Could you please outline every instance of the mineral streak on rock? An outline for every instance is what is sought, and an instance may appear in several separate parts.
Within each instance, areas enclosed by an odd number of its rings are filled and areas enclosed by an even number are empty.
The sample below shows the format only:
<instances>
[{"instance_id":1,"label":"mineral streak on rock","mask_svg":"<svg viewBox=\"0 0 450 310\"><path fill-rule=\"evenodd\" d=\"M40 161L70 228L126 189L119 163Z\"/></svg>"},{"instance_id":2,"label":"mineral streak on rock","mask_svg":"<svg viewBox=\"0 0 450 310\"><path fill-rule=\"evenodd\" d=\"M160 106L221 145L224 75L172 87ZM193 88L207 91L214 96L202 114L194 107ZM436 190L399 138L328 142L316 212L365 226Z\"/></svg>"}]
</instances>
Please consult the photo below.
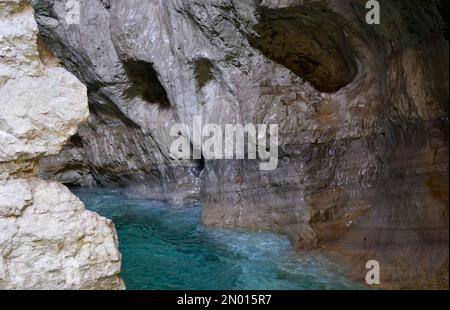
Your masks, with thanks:
<instances>
[{"instance_id":1,"label":"mineral streak on rock","mask_svg":"<svg viewBox=\"0 0 450 310\"><path fill-rule=\"evenodd\" d=\"M0 0L0 209L0 289L116 289L125 288L120 276L121 261L115 228L111 221L85 209L83 203L63 185L37 178L39 160L44 156L57 155L71 136L77 132L78 125L88 118L87 92L84 85L72 74L61 67L49 66L59 61L49 59L51 53L38 53L46 48L42 44L38 50L37 36L38 31L30 1L20 0Z\"/></svg>"},{"instance_id":2,"label":"mineral streak on rock","mask_svg":"<svg viewBox=\"0 0 450 310\"><path fill-rule=\"evenodd\" d=\"M91 114L87 123L78 130L79 142L67 144L61 155L46 158L40 173L46 177L74 184L143 184L143 191L164 198L164 191L182 190L175 200L198 198L198 187L204 206L202 219L206 226L271 230L288 234L297 249L323 248L348 266L350 274L363 282L365 261L376 259L382 266L382 286L388 288L448 288L448 54L447 25L441 13L448 1L419 1L387 0L382 2L382 24L374 26L365 23L365 0L302 1L298 0L128 1L81 1L81 25L67 25L63 19L62 1L34 0L41 38L68 70L74 73L88 88ZM177 162L168 157L171 140L169 134L172 124L180 122L190 124L194 115L200 115L205 123L279 124L280 136L279 166L275 171L261 172L256 161L233 161Z\"/></svg>"}]
</instances>

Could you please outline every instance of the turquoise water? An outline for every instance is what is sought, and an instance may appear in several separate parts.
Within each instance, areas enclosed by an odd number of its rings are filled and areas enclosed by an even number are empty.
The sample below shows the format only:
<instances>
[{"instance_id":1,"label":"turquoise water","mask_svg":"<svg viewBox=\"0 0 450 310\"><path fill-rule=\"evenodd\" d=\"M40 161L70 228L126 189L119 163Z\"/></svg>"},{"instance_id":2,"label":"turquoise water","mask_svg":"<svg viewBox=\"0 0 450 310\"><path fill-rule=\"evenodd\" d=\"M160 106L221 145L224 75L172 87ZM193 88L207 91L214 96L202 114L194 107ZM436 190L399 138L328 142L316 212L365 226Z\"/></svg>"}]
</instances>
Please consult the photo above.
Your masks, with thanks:
<instances>
[{"instance_id":1,"label":"turquoise water","mask_svg":"<svg viewBox=\"0 0 450 310\"><path fill-rule=\"evenodd\" d=\"M286 237L270 233L254 233L224 230L209 230L200 225L201 206L171 206L162 202L137 198L128 196L120 189L86 188L78 188L72 190L86 204L87 208L113 220L117 229L123 262L122 275L128 289L305 289L353 289L359 287L345 279L335 271L336 267L332 265L324 258L316 254L301 255L294 253Z\"/></svg>"}]
</instances>

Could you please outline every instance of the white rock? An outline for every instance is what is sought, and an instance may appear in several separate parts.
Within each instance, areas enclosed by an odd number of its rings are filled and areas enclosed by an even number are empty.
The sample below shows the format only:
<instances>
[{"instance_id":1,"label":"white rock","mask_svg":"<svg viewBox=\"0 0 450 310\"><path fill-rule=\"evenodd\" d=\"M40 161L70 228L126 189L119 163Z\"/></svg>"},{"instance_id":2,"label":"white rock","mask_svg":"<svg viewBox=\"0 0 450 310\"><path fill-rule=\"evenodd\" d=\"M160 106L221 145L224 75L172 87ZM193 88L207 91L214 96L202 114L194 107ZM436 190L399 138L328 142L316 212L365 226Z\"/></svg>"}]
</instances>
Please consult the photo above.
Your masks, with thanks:
<instances>
[{"instance_id":1,"label":"white rock","mask_svg":"<svg viewBox=\"0 0 450 310\"><path fill-rule=\"evenodd\" d=\"M46 68L41 62L37 45L37 27L29 1L9 1L1 0L0 5L3 12L0 16L0 160L0 172L2 162L31 159L44 155L57 154L69 137L75 133L80 123L88 118L88 112L87 93L84 85L73 75L62 68Z\"/></svg>"},{"instance_id":2,"label":"white rock","mask_svg":"<svg viewBox=\"0 0 450 310\"><path fill-rule=\"evenodd\" d=\"M25 180L0 181L0 249L0 289L112 289L123 288L124 284L119 276L121 261L114 225L111 221L99 216L95 212L86 211L82 202L76 197L63 185L34 178ZM15 212L4 212L9 210L8 206L22 206L22 210Z\"/></svg>"},{"instance_id":3,"label":"white rock","mask_svg":"<svg viewBox=\"0 0 450 310\"><path fill-rule=\"evenodd\" d=\"M77 131L78 125L88 118L87 88L74 76L60 67L45 67L40 59L37 44L37 28L30 2L23 0L0 0L0 289L124 289L124 284L120 276L121 260L115 228L111 221L85 209L83 203L63 185L44 181L34 177L37 173L36 164L42 156L58 154L66 141Z\"/></svg>"},{"instance_id":4,"label":"white rock","mask_svg":"<svg viewBox=\"0 0 450 310\"><path fill-rule=\"evenodd\" d=\"M66 140L75 133L79 123L85 120L88 116L87 97L86 88L71 74L61 68L48 68L45 75L37 77L23 76L6 82L4 86L0 88L0 105L2 112L0 116L0 161L6 162L21 159L31 159L44 155L58 154Z\"/></svg>"}]
</instances>

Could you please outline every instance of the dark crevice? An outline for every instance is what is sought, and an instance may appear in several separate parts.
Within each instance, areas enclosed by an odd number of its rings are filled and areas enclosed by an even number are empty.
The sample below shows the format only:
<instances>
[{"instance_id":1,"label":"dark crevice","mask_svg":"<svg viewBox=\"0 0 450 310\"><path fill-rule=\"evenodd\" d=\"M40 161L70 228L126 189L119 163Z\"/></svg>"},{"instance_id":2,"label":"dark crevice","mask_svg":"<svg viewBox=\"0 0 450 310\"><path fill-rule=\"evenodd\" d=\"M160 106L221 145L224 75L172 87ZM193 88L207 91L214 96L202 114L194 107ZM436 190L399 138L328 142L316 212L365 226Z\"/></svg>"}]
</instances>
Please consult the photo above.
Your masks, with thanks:
<instances>
[{"instance_id":1,"label":"dark crevice","mask_svg":"<svg viewBox=\"0 0 450 310\"><path fill-rule=\"evenodd\" d=\"M54 3L52 1L46 0L36 1L38 0L32 0L32 5L34 10L37 15L48 17L56 20L60 20L59 19L53 8Z\"/></svg>"},{"instance_id":2,"label":"dark crevice","mask_svg":"<svg viewBox=\"0 0 450 310\"><path fill-rule=\"evenodd\" d=\"M68 145L70 145L74 147L82 148L83 147L83 143L81 138L77 132L76 134L70 137Z\"/></svg>"},{"instance_id":3,"label":"dark crevice","mask_svg":"<svg viewBox=\"0 0 450 310\"><path fill-rule=\"evenodd\" d=\"M201 159L197 161L198 163L198 167L197 167L200 173L205 167L205 159L202 153L201 158Z\"/></svg>"},{"instance_id":4,"label":"dark crevice","mask_svg":"<svg viewBox=\"0 0 450 310\"><path fill-rule=\"evenodd\" d=\"M130 99L138 97L150 103L157 103L166 108L170 106L166 91L159 81L157 72L156 72L151 63L139 60L125 60L123 64L128 77L132 85L126 90L125 95Z\"/></svg>"},{"instance_id":5,"label":"dark crevice","mask_svg":"<svg viewBox=\"0 0 450 310\"><path fill-rule=\"evenodd\" d=\"M214 77L212 73L213 66L214 66L212 62L208 59L204 58L200 58L195 61L194 68L195 76L198 88L202 88L211 81Z\"/></svg>"},{"instance_id":6,"label":"dark crevice","mask_svg":"<svg viewBox=\"0 0 450 310\"><path fill-rule=\"evenodd\" d=\"M104 8L108 10L112 7L111 6L110 0L100 0L100 1L104 7Z\"/></svg>"}]
</instances>

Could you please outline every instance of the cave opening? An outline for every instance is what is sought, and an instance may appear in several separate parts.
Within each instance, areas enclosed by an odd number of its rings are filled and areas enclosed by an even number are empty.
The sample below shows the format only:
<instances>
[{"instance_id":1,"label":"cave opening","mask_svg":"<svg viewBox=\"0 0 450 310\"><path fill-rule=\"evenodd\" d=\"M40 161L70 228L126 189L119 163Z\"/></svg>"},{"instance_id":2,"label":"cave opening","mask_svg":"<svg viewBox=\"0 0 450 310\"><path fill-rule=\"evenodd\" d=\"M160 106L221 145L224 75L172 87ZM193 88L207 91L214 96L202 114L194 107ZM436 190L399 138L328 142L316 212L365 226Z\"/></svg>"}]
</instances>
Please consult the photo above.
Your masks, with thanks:
<instances>
[{"instance_id":1,"label":"cave opening","mask_svg":"<svg viewBox=\"0 0 450 310\"><path fill-rule=\"evenodd\" d=\"M330 93L335 92L352 82L357 73L356 56L347 42L346 31L346 22L339 16L328 9L324 9L320 4L306 4L301 6L277 9L272 9L264 7L258 7L258 23L254 29L255 34L249 34L248 39L251 45L260 51L268 58L284 66L300 77L311 83L318 91Z\"/></svg>"},{"instance_id":2,"label":"cave opening","mask_svg":"<svg viewBox=\"0 0 450 310\"><path fill-rule=\"evenodd\" d=\"M125 95L129 98L139 97L145 101L158 104L163 108L167 108L171 106L165 89L159 80L158 74L151 63L140 60L127 60L123 62L124 68L131 83L131 86L126 90Z\"/></svg>"}]
</instances>

